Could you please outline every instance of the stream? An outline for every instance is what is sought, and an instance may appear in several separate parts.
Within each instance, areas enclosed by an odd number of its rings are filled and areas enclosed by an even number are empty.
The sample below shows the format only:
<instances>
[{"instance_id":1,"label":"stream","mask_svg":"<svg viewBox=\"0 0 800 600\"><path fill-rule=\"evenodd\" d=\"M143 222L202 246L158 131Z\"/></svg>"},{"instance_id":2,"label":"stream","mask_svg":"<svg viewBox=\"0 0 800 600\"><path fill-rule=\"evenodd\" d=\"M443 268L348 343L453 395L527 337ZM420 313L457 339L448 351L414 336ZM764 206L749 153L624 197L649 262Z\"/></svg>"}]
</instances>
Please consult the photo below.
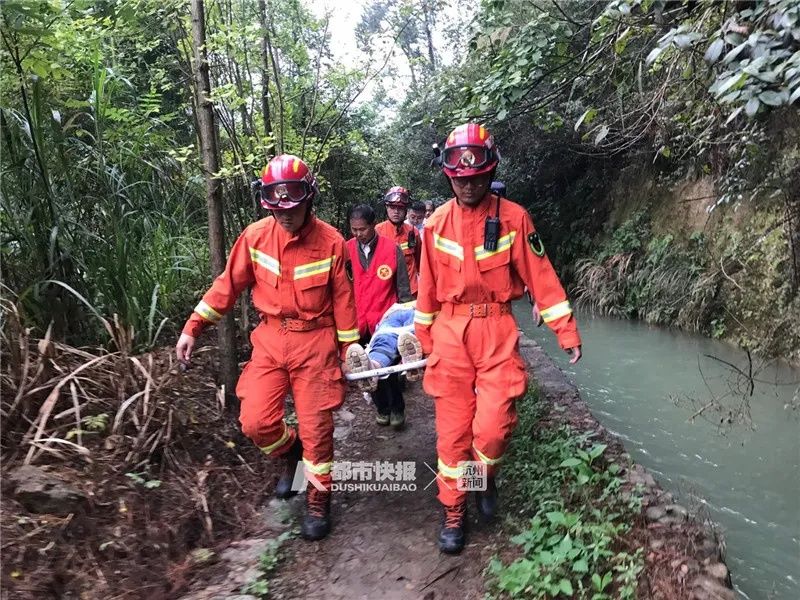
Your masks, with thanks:
<instances>
[{"instance_id":1,"label":"stream","mask_svg":"<svg viewBox=\"0 0 800 600\"><path fill-rule=\"evenodd\" d=\"M732 369L719 361L726 361L746 371L748 363L745 353L728 345L703 337L625 320L578 315L584 355L578 365L568 365L568 356L558 348L555 337L547 327L534 328L527 303L518 303L514 311L522 330L544 347L577 386L597 419L621 439L634 459L649 469L665 488L675 493L682 504L712 519L722 531L727 548L725 556L736 590L742 597L751 599L797 600L800 596L800 406L800 368L775 362L759 370L754 358L755 384L750 397L746 378L735 376ZM690 418L715 398L727 406L737 406L749 396L749 424L719 424L728 416L707 408L694 419Z\"/></svg>"}]
</instances>

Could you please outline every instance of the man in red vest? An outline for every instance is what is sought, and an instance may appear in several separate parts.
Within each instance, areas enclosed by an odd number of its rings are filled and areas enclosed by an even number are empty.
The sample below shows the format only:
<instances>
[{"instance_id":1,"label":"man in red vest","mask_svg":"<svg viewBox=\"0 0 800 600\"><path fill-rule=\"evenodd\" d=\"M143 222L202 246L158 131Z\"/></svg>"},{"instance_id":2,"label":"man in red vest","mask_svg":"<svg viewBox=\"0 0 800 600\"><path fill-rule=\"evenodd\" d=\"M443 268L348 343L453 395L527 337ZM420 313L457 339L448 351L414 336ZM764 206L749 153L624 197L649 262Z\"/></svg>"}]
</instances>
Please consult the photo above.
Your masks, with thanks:
<instances>
[{"instance_id":1,"label":"man in red vest","mask_svg":"<svg viewBox=\"0 0 800 600\"><path fill-rule=\"evenodd\" d=\"M386 237L399 246L402 252L410 284L411 293L416 297L418 280L418 270L421 248L420 235L414 227L405 222L412 197L407 189L399 186L394 186L388 190L384 197L384 202L388 219L377 225L375 229L380 236Z\"/></svg>"},{"instance_id":2,"label":"man in red vest","mask_svg":"<svg viewBox=\"0 0 800 600\"><path fill-rule=\"evenodd\" d=\"M347 242L348 252L352 262L351 267L353 276L358 326L362 345L367 343L386 310L396 303L413 300L403 253L399 246L389 238L376 233L375 212L369 205L359 205L350 210L349 221L354 237ZM385 379L380 379L373 398L377 409L376 422L380 425L391 425L398 430L405 422L404 410L405 406L398 375L394 374Z\"/></svg>"}]
</instances>

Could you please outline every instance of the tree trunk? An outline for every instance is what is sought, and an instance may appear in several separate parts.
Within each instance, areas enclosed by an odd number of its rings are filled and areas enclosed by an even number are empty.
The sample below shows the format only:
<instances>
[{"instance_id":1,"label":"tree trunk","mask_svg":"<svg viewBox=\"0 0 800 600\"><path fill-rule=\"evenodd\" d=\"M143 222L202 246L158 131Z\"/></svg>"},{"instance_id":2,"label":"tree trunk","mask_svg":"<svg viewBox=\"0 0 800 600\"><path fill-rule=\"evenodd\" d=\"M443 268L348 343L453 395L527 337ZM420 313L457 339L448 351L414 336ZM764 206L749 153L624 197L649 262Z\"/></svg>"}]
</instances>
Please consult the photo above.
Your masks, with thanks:
<instances>
[{"instance_id":1,"label":"tree trunk","mask_svg":"<svg viewBox=\"0 0 800 600\"><path fill-rule=\"evenodd\" d=\"M400 47L407 59L408 64L410 71L412 83L412 89L417 89L417 82L415 70L414 65L414 59L413 52L410 45L402 44L401 42Z\"/></svg>"},{"instance_id":2,"label":"tree trunk","mask_svg":"<svg viewBox=\"0 0 800 600\"><path fill-rule=\"evenodd\" d=\"M225 270L226 252L224 234L222 186L220 180L215 175L220 169L220 162L213 105L210 99L211 89L206 50L204 0L191 0L191 9L195 88L195 106L207 193L208 230L211 261L212 277L216 277ZM238 373L234 329L233 313L229 312L218 324L218 341L220 361L220 378L225 387L227 399L235 399L235 389ZM228 407L235 408L239 405L235 402L228 402Z\"/></svg>"},{"instance_id":3,"label":"tree trunk","mask_svg":"<svg viewBox=\"0 0 800 600\"><path fill-rule=\"evenodd\" d=\"M280 130L274 134L275 140L276 154L284 154L283 148L285 133L285 110L281 84L281 75L278 61L275 56L276 54L270 42L269 33L274 34L271 24L265 21L267 28L264 39L266 44L270 62L274 76L275 88L277 96L277 105L279 117Z\"/></svg>"},{"instance_id":4,"label":"tree trunk","mask_svg":"<svg viewBox=\"0 0 800 600\"><path fill-rule=\"evenodd\" d=\"M423 5L425 29L426 33L429 59L429 70L432 74L436 69L436 64L434 47L432 35L431 19L431 7L426 4Z\"/></svg>"},{"instance_id":5,"label":"tree trunk","mask_svg":"<svg viewBox=\"0 0 800 600\"><path fill-rule=\"evenodd\" d=\"M261 101L265 132L268 137L273 135L269 104L269 47L267 23L267 15L266 0L258 0L259 19L261 30L262 87Z\"/></svg>"}]
</instances>

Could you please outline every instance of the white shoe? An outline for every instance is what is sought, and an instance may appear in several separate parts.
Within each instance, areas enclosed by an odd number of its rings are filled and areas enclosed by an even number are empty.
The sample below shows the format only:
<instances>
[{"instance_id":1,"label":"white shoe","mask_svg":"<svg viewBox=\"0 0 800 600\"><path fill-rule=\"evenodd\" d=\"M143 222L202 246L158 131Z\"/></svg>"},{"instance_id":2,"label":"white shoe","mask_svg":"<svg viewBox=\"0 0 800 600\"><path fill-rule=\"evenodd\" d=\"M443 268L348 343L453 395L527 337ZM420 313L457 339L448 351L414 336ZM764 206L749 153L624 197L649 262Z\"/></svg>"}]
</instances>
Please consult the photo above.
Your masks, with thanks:
<instances>
[{"instance_id":1,"label":"white shoe","mask_svg":"<svg viewBox=\"0 0 800 600\"><path fill-rule=\"evenodd\" d=\"M410 332L402 332L398 337L398 349L403 363L409 363L418 361L423 358L423 354L421 344L414 334ZM405 372L405 375L408 381L415 381L420 379L423 373L423 369L413 369Z\"/></svg>"},{"instance_id":2,"label":"white shoe","mask_svg":"<svg viewBox=\"0 0 800 600\"><path fill-rule=\"evenodd\" d=\"M346 355L346 363L351 373L361 373L367 371L372 370L373 366L364 349L360 344L352 344L347 348ZM355 382L359 390L363 392L370 392L375 390L377 386L377 378L358 379Z\"/></svg>"}]
</instances>

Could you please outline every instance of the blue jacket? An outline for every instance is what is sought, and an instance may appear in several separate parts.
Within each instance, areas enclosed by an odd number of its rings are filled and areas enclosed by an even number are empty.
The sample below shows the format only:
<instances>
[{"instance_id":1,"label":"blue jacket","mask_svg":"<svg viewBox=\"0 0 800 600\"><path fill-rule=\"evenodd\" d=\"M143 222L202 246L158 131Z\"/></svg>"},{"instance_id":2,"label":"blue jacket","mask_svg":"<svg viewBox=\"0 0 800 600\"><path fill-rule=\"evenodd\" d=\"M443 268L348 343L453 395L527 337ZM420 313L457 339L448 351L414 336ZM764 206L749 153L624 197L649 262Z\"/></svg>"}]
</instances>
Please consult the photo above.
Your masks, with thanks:
<instances>
[{"instance_id":1,"label":"blue jacket","mask_svg":"<svg viewBox=\"0 0 800 600\"><path fill-rule=\"evenodd\" d=\"M378 324L370 342L368 352L369 358L377 362L383 367L389 366L397 361L399 357L397 345L397 340L402 329L404 328L413 333L414 308L395 310L386 315Z\"/></svg>"}]
</instances>

